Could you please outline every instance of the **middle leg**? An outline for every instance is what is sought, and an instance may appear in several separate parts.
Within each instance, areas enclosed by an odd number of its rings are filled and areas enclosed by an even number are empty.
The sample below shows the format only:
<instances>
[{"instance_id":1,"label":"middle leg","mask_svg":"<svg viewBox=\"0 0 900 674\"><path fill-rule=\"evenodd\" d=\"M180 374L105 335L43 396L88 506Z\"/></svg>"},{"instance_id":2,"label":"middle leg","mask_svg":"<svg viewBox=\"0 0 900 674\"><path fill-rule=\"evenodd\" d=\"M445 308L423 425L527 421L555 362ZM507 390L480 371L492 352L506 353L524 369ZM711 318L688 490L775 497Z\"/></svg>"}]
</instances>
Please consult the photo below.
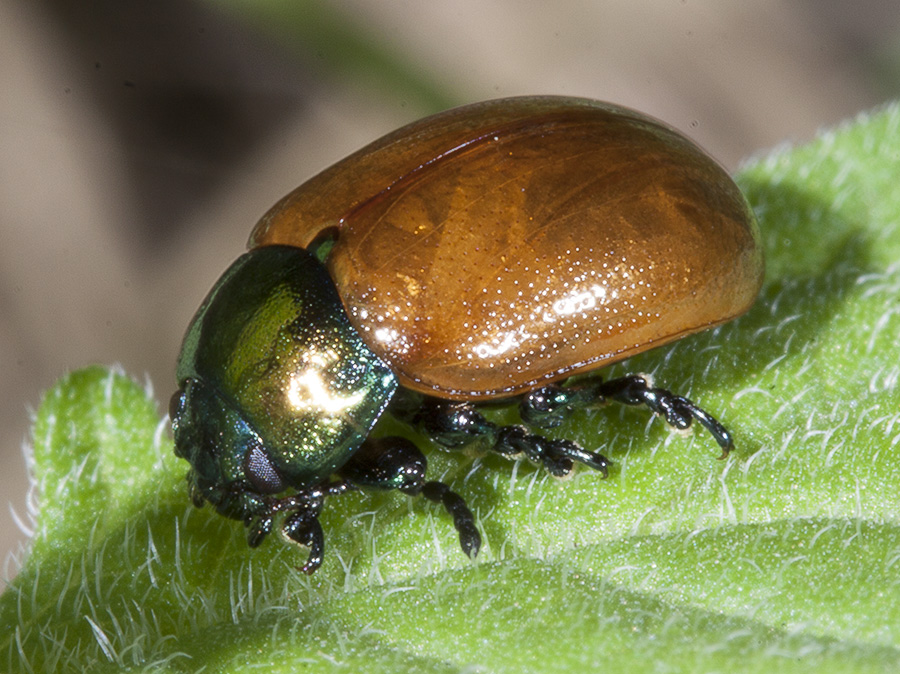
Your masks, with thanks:
<instances>
[{"instance_id":1,"label":"middle leg","mask_svg":"<svg viewBox=\"0 0 900 674\"><path fill-rule=\"evenodd\" d=\"M481 547L481 537L475 525L475 519L463 498L451 490L447 484L439 481L426 481L427 460L419 449L406 438L392 436L376 439L367 439L360 448L339 471L341 477L355 486L386 490L395 489L412 496L421 495L434 502L442 504L453 520L459 534L460 544L466 555L473 558Z\"/></svg>"},{"instance_id":2,"label":"middle leg","mask_svg":"<svg viewBox=\"0 0 900 674\"><path fill-rule=\"evenodd\" d=\"M437 442L449 448L461 447L482 438L487 440L492 451L510 458L524 455L534 462L542 464L553 476L564 477L572 471L575 462L582 463L606 475L610 463L604 456L581 447L572 441L551 439L528 431L526 427L518 425L498 425L491 422L476 410L471 403L449 401L423 396L409 392L403 392L403 396L390 410L393 415L421 431Z\"/></svg>"}]
</instances>

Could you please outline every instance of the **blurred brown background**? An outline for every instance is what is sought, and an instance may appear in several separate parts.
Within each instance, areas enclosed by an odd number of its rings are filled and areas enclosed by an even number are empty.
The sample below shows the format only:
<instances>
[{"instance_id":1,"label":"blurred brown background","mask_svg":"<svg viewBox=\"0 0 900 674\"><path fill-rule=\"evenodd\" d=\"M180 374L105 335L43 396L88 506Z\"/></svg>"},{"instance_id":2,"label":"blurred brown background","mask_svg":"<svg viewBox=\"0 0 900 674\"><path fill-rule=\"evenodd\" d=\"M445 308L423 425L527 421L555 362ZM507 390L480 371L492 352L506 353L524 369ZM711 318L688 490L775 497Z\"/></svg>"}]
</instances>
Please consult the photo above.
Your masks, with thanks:
<instances>
[{"instance_id":1,"label":"blurred brown background","mask_svg":"<svg viewBox=\"0 0 900 674\"><path fill-rule=\"evenodd\" d=\"M533 93L581 95L619 102L646 111L689 133L732 170L742 159L783 142L804 142L822 128L896 96L900 87L900 3L890 0L725 3L714 0L588 0L525 1L447 0L443 2L251 0L133 2L122 0L1 0L0 11L0 385L0 495L20 514L25 512L26 468L21 447L42 392L65 372L91 363L120 364L133 376L152 380L162 412L173 386L173 367L184 328L211 284L241 250L253 223L273 202L309 176L376 137L408 121L443 108L479 99ZM24 539L6 507L0 509L0 556Z\"/></svg>"}]
</instances>

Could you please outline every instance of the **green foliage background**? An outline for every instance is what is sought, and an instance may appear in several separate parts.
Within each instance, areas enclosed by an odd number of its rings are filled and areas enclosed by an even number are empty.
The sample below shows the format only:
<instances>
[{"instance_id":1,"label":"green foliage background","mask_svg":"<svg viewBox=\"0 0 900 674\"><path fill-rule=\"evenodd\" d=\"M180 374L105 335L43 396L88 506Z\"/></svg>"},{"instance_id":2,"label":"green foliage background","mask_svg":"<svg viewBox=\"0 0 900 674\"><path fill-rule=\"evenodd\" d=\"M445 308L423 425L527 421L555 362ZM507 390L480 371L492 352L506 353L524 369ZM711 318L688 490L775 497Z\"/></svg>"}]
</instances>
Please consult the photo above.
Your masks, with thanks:
<instances>
[{"instance_id":1,"label":"green foliage background","mask_svg":"<svg viewBox=\"0 0 900 674\"><path fill-rule=\"evenodd\" d=\"M34 422L34 471L41 502L31 548L19 574L0 598L0 668L10 672L160 671L182 672L303 671L516 672L619 671L895 671L900 665L900 387L900 189L900 108L894 104L823 135L811 145L762 157L738 177L760 217L768 261L767 282L751 313L730 324L631 360L607 373L652 372L659 383L694 398L735 430L738 449L723 462L707 434L678 435L640 409L607 408L578 414L558 432L599 450L617 462L607 481L586 469L560 483L532 466L474 454L430 453L431 475L449 480L478 513L486 544L476 563L462 556L449 517L434 505L395 494L351 494L329 500L323 519L328 548L324 567L310 579L296 570L303 557L274 536L258 550L248 550L241 525L190 506L183 477L187 466L175 458L155 400L124 375L97 367L73 373L48 392Z\"/></svg>"}]
</instances>

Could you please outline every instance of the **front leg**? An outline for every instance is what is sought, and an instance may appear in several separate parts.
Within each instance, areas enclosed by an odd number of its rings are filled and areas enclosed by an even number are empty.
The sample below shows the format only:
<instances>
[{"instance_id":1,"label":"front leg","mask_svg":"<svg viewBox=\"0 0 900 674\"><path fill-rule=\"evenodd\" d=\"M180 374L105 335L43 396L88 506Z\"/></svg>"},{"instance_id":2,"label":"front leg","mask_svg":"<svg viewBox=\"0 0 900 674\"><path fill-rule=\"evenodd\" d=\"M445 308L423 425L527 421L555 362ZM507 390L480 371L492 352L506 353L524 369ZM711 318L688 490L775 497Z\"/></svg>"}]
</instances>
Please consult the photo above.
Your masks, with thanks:
<instances>
[{"instance_id":1,"label":"front leg","mask_svg":"<svg viewBox=\"0 0 900 674\"><path fill-rule=\"evenodd\" d=\"M272 530L276 515L286 513L280 532L290 541L308 549L308 559L301 569L304 573L311 574L322 565L324 549L324 536L318 519L326 496L338 495L354 488L349 482L341 480L332 482L325 482L292 495L280 498L272 497L257 497L258 502L254 514L245 519L245 524L248 528L248 543L250 547L257 547Z\"/></svg>"},{"instance_id":2,"label":"front leg","mask_svg":"<svg viewBox=\"0 0 900 674\"><path fill-rule=\"evenodd\" d=\"M299 569L307 574L312 574L322 565L324 550L324 538L322 529L317 516L307 511L294 511L287 517L281 529L288 539L308 549L309 552L307 562Z\"/></svg>"}]
</instances>

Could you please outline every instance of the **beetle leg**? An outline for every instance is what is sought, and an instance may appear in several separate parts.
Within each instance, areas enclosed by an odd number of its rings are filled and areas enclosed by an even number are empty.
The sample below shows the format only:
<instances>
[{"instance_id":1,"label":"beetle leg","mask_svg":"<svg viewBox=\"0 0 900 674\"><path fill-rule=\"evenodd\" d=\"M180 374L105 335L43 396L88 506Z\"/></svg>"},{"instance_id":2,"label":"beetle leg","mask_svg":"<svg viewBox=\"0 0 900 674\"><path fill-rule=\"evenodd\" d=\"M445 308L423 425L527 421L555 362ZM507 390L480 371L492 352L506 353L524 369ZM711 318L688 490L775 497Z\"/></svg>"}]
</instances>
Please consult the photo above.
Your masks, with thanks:
<instances>
[{"instance_id":1,"label":"beetle leg","mask_svg":"<svg viewBox=\"0 0 900 674\"><path fill-rule=\"evenodd\" d=\"M474 524L474 518L465 501L461 496L450 490L449 486L439 481L427 481L421 487L421 493L428 499L436 503L441 503L454 520L454 524L459 534L461 548L465 554L471 558L478 554L481 544L481 536Z\"/></svg>"},{"instance_id":2,"label":"beetle leg","mask_svg":"<svg viewBox=\"0 0 900 674\"><path fill-rule=\"evenodd\" d=\"M490 450L510 458L523 454L533 461L540 463L554 476L563 477L571 472L574 462L580 462L606 475L610 462L600 454L584 449L574 442L547 438L541 435L530 433L524 426L499 426L489 421L469 403L452 402L425 397L417 411L400 417L427 434L435 441L449 448L462 447L480 438L486 438L490 444Z\"/></svg>"},{"instance_id":3,"label":"beetle leg","mask_svg":"<svg viewBox=\"0 0 900 674\"><path fill-rule=\"evenodd\" d=\"M309 549L309 558L301 570L308 574L313 573L322 563L324 546L322 530L318 520L326 496L339 495L355 488L353 484L345 480L325 482L292 495L280 498L266 497L256 504L244 522L248 529L248 545L253 548L259 546L273 528L276 515L280 513L288 513L281 527L282 533L291 541Z\"/></svg>"},{"instance_id":4,"label":"beetle leg","mask_svg":"<svg viewBox=\"0 0 900 674\"><path fill-rule=\"evenodd\" d=\"M426 481L427 460L421 452L410 440L400 437L386 437L377 439L367 439L360 448L339 471L341 477L357 486L387 490L395 489L412 496L421 494L433 502L441 503L452 517L459 535L461 548L470 557L476 556L481 544L481 537L475 525L475 518L463 498L451 490L449 486L440 481Z\"/></svg>"},{"instance_id":5,"label":"beetle leg","mask_svg":"<svg viewBox=\"0 0 900 674\"><path fill-rule=\"evenodd\" d=\"M313 574L321 565L323 560L324 546L324 538L322 529L318 519L318 513L301 510L295 512L288 516L283 525L282 530L287 538L305 547L310 551L307 561L300 570L307 574Z\"/></svg>"},{"instance_id":6,"label":"beetle leg","mask_svg":"<svg viewBox=\"0 0 900 674\"><path fill-rule=\"evenodd\" d=\"M600 397L629 405L644 405L654 412L664 417L669 426L679 429L688 429L694 420L700 423L713 437L723 450L721 458L725 458L734 447L731 433L717 420L690 400L664 389L651 387L647 379L639 375L631 375L599 383L595 390Z\"/></svg>"},{"instance_id":7,"label":"beetle leg","mask_svg":"<svg viewBox=\"0 0 900 674\"><path fill-rule=\"evenodd\" d=\"M271 531L273 523L273 519L270 513L260 517L254 518L246 523L248 530L248 545L252 548L258 547Z\"/></svg>"},{"instance_id":8,"label":"beetle leg","mask_svg":"<svg viewBox=\"0 0 900 674\"><path fill-rule=\"evenodd\" d=\"M553 428L559 426L574 407L583 406L596 401L597 394L593 385L578 385L567 387L551 384L534 390L523 396L519 405L519 412L522 419L525 423L543 428Z\"/></svg>"},{"instance_id":9,"label":"beetle leg","mask_svg":"<svg viewBox=\"0 0 900 674\"><path fill-rule=\"evenodd\" d=\"M546 438L542 435L529 433L524 426L499 426L494 450L504 454L512 455L525 454L530 460L543 465L554 477L565 477L571 472L576 461L602 473L606 478L610 461L598 453L586 450L576 443L571 441Z\"/></svg>"},{"instance_id":10,"label":"beetle leg","mask_svg":"<svg viewBox=\"0 0 900 674\"><path fill-rule=\"evenodd\" d=\"M688 429L695 420L707 429L723 450L722 459L733 449L733 441L730 432L717 420L690 400L674 394L666 389L654 388L645 377L638 375L630 375L607 381L598 380L566 387L555 385L544 386L525 395L520 402L519 410L524 422L546 428L558 426L574 408L608 400L628 405L644 405L654 412L664 417L667 423L677 429Z\"/></svg>"},{"instance_id":11,"label":"beetle leg","mask_svg":"<svg viewBox=\"0 0 900 674\"><path fill-rule=\"evenodd\" d=\"M400 437L389 437L374 439L366 439L359 448L339 470L340 477L360 487L387 490L395 489L408 493L415 492L416 484L421 489L427 467L427 461L420 451L410 440Z\"/></svg>"}]
</instances>

